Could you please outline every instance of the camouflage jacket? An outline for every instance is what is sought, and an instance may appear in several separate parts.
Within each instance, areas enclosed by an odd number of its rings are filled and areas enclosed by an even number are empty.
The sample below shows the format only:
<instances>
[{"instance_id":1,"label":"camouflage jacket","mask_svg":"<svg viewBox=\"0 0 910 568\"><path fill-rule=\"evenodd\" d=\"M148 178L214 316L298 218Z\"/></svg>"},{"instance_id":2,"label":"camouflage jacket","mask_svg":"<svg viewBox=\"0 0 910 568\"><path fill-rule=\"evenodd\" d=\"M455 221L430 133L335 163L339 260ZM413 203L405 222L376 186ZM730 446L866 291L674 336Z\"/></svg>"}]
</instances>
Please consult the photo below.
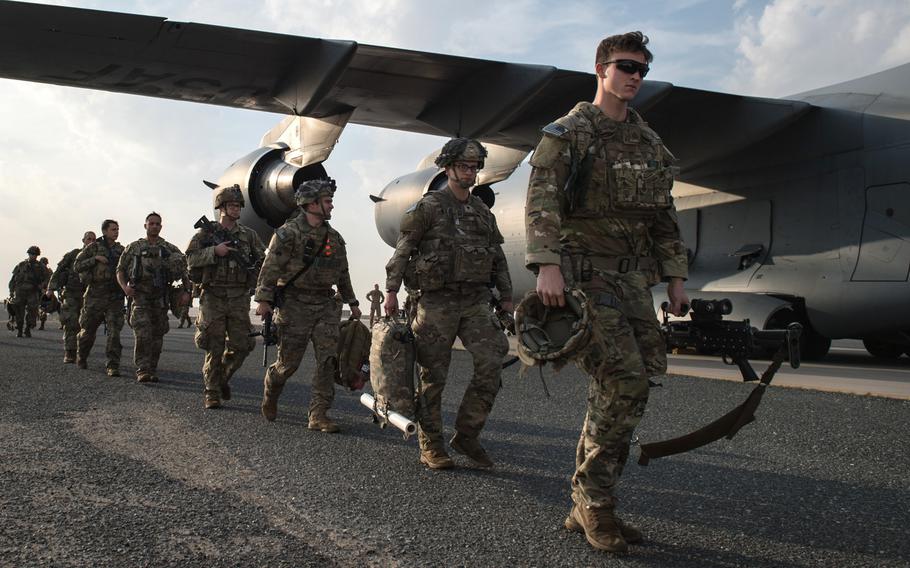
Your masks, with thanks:
<instances>
[{"instance_id":1,"label":"camouflage jacket","mask_svg":"<svg viewBox=\"0 0 910 568\"><path fill-rule=\"evenodd\" d=\"M136 298L140 301L145 298L152 298L157 299L167 296L171 289L171 283L178 280L189 282L186 273L186 258L179 248L160 237L154 245L145 238L141 238L127 246L120 258L117 268L117 273L123 273L126 279L136 290Z\"/></svg>"},{"instance_id":2,"label":"camouflage jacket","mask_svg":"<svg viewBox=\"0 0 910 568\"><path fill-rule=\"evenodd\" d=\"M116 270L120 257L123 252L123 247L119 242L115 242L109 247L106 240L103 236L81 250L77 255L73 265L86 287L86 295L102 295L112 293L122 294L122 291L116 281ZM106 257L109 262L105 263L97 261L96 256Z\"/></svg>"},{"instance_id":3,"label":"camouflage jacket","mask_svg":"<svg viewBox=\"0 0 910 568\"><path fill-rule=\"evenodd\" d=\"M259 268L265 255L265 248L258 234L253 230L237 222L231 230L224 229L225 235L233 242L232 246L236 251L221 258L215 254L215 245L211 238L211 234L201 229L194 235L186 249L187 264L190 271L190 278L203 289L219 289L229 296L237 296L243 293L248 294L255 286Z\"/></svg>"},{"instance_id":4,"label":"camouflage jacket","mask_svg":"<svg viewBox=\"0 0 910 568\"><path fill-rule=\"evenodd\" d=\"M366 299L370 301L372 305L380 305L384 301L384 297L383 293L379 290L374 289L369 291L366 295Z\"/></svg>"},{"instance_id":5,"label":"camouflage jacket","mask_svg":"<svg viewBox=\"0 0 910 568\"><path fill-rule=\"evenodd\" d=\"M448 187L425 194L420 201L405 212L394 254L386 266L387 275L386 290L398 291L403 281L406 286L426 292L460 284L495 285L503 299L511 300L512 286L507 264L501 245L505 241L498 228L495 217L481 200L472 194L466 202L460 202Z\"/></svg>"},{"instance_id":6,"label":"camouflage jacket","mask_svg":"<svg viewBox=\"0 0 910 568\"><path fill-rule=\"evenodd\" d=\"M527 195L526 218L527 253L526 264L533 271L539 264L560 264L568 254L577 267L579 258L584 259L593 272L613 270L617 259L647 259L652 281L674 277L688 278L686 250L681 237L670 191L673 181L675 159L656 134L633 109L629 108L627 120L621 123L611 119L592 103L581 102L570 113L543 129L544 134L530 162L533 167Z\"/></svg>"},{"instance_id":7,"label":"camouflage jacket","mask_svg":"<svg viewBox=\"0 0 910 568\"><path fill-rule=\"evenodd\" d=\"M273 303L275 288L280 284L286 283L303 269L307 257L314 259L307 271L299 275L290 286L299 299L310 296L321 300L335 295L331 286L337 286L343 302L349 304L356 301L350 278L345 242L339 232L325 223L318 227L313 227L308 223L304 214L294 216L275 232L270 242L268 252L262 266L254 300Z\"/></svg>"},{"instance_id":8,"label":"camouflage jacket","mask_svg":"<svg viewBox=\"0 0 910 568\"><path fill-rule=\"evenodd\" d=\"M40 290L46 289L49 277L49 274L44 265L37 261L24 260L17 264L13 271L9 284L10 295L13 295L17 290L21 292L34 292Z\"/></svg>"},{"instance_id":9,"label":"camouflage jacket","mask_svg":"<svg viewBox=\"0 0 910 568\"><path fill-rule=\"evenodd\" d=\"M82 296L85 286L74 269L74 263L77 256L81 249L77 248L67 253L59 262L49 281L48 289L55 291L65 291L69 297Z\"/></svg>"}]
</instances>

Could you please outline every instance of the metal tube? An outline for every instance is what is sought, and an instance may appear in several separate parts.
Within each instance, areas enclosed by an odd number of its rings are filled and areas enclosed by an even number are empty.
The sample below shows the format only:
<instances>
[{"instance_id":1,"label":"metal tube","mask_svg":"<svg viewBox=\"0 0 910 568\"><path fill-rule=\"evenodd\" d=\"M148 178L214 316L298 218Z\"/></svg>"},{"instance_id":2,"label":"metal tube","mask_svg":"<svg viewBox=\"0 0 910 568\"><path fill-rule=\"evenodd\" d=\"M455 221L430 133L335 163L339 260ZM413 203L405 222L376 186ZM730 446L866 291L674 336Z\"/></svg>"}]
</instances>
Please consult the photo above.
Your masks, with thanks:
<instances>
[{"instance_id":1,"label":"metal tube","mask_svg":"<svg viewBox=\"0 0 910 568\"><path fill-rule=\"evenodd\" d=\"M412 435L416 433L417 427L415 423L404 416L394 411L380 412L375 412L375 399L371 394L363 393L360 398L361 403L377 415L379 419L384 420L396 427L404 433L404 438L407 439Z\"/></svg>"}]
</instances>

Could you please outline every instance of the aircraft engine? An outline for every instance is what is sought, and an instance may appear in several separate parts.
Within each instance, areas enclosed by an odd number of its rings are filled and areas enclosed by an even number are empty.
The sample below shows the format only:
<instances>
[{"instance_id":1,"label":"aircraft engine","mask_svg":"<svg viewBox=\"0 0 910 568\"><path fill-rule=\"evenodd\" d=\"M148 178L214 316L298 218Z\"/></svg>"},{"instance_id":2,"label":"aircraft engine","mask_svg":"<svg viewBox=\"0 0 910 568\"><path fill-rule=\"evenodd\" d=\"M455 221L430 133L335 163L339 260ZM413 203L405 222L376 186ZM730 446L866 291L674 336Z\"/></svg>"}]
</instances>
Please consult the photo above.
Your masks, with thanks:
<instances>
[{"instance_id":1,"label":"aircraft engine","mask_svg":"<svg viewBox=\"0 0 910 568\"><path fill-rule=\"evenodd\" d=\"M444 172L433 166L393 179L382 191L378 197L370 196L376 203L374 210L376 227L379 234L385 243L394 248L398 238L401 219L405 211L414 204L428 191L432 191L443 187L447 182Z\"/></svg>"},{"instance_id":2,"label":"aircraft engine","mask_svg":"<svg viewBox=\"0 0 910 568\"><path fill-rule=\"evenodd\" d=\"M220 186L236 184L240 186L246 201L246 206L242 212L241 223L257 231L265 243L269 242L274 229L282 225L296 208L294 197L295 188L302 182L327 176L326 170L320 162L303 167L287 162L285 157L289 147L283 143L278 143L259 148L234 162L217 181Z\"/></svg>"}]
</instances>

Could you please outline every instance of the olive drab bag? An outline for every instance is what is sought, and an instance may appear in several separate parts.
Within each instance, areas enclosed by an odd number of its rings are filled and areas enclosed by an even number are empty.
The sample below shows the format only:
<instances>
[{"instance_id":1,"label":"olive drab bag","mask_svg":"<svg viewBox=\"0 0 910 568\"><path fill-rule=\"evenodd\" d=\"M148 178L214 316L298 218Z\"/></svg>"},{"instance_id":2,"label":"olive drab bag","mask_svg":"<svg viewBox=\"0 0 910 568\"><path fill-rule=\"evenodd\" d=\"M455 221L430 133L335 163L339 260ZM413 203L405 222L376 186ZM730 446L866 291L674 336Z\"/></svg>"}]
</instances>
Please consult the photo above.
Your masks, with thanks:
<instances>
[{"instance_id":1,"label":"olive drab bag","mask_svg":"<svg viewBox=\"0 0 910 568\"><path fill-rule=\"evenodd\" d=\"M369 357L370 369L370 380L376 402L376 410L380 412L393 411L411 419L415 418L416 411L414 378L415 348L413 335L407 323L396 318L383 318L372 327L372 340Z\"/></svg>"},{"instance_id":2,"label":"olive drab bag","mask_svg":"<svg viewBox=\"0 0 910 568\"><path fill-rule=\"evenodd\" d=\"M336 383L353 391L362 389L369 379L370 371L369 365L371 344L371 332L359 319L351 318L340 324L337 354L338 372L335 379Z\"/></svg>"}]
</instances>

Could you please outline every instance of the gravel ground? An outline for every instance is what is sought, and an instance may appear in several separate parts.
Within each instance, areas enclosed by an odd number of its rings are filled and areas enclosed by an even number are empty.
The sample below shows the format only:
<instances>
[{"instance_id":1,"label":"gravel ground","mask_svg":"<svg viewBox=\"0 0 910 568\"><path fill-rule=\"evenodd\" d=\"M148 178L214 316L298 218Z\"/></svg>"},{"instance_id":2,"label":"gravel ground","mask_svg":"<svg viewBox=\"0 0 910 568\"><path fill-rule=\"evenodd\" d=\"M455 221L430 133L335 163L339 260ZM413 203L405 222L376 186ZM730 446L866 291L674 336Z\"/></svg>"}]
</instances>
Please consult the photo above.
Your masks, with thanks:
<instances>
[{"instance_id":1,"label":"gravel ground","mask_svg":"<svg viewBox=\"0 0 910 568\"><path fill-rule=\"evenodd\" d=\"M546 399L536 372L521 379L515 366L504 372L504 386L484 435L485 445L498 466L490 472L472 469L459 457L456 471L430 472L417 463L416 441L374 426L355 395L339 390L332 414L344 430L336 436L306 430L306 407L313 362L309 355L281 398L278 421L268 424L259 414L261 383L260 352L253 353L234 381L234 399L221 410L203 411L199 370L202 359L187 330L172 329L166 340L159 384L139 385L131 377L132 332L125 330L124 378L105 378L99 341L87 372L63 364L59 331L42 331L31 340L0 336L0 560L2 566L631 566L910 566L910 447L905 440L910 401L770 388L756 420L733 439L639 467L635 448L619 490L621 514L642 527L648 541L622 557L595 552L580 535L563 530L577 437L584 410L585 382L574 369L545 374L552 397ZM739 404L751 390L751 385L671 376L653 394L638 434L646 442L691 431ZM449 428L471 369L469 355L456 351L444 409Z\"/></svg>"}]
</instances>

